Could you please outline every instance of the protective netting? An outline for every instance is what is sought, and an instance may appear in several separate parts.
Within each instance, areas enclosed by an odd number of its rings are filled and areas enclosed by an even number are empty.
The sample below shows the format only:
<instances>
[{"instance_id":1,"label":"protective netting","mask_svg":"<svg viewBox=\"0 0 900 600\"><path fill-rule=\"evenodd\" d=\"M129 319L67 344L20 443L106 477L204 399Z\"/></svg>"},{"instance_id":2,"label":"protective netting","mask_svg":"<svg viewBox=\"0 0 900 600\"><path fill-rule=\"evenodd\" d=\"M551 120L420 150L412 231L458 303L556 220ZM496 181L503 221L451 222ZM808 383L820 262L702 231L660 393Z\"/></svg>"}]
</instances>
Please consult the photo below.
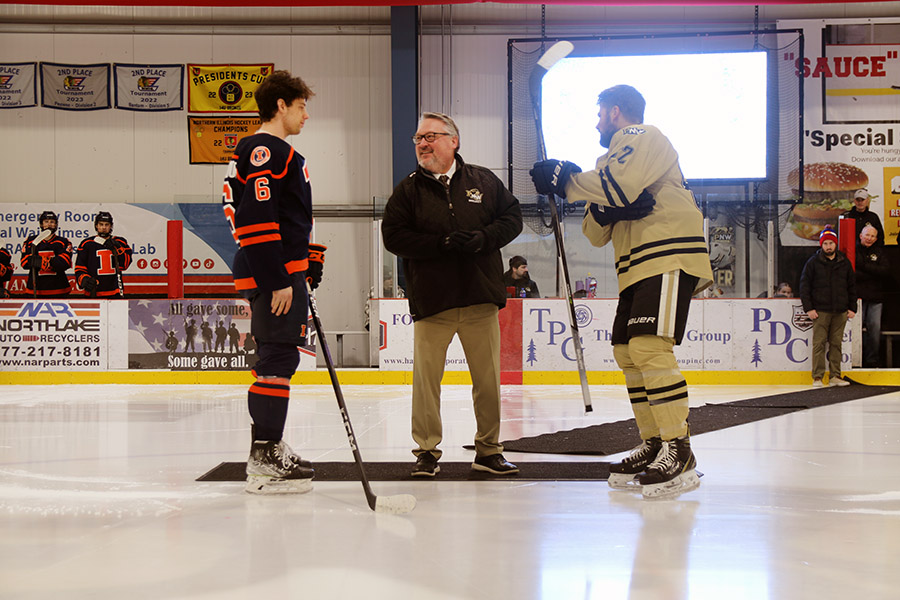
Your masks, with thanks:
<instances>
[{"instance_id":1,"label":"protective netting","mask_svg":"<svg viewBox=\"0 0 900 600\"><path fill-rule=\"evenodd\" d=\"M767 221L773 220L777 223L776 232L782 228L796 194L787 183L788 174L802 164L801 104L802 80L795 68L795 61L803 58L802 32L796 30L758 31L674 35L612 36L566 38L575 45L574 55L682 54L765 50L768 56L768 100L767 175L764 180L750 182L692 181L691 187L705 212L711 202L716 204L716 210L735 214L735 221L754 230L759 236L765 233ZM524 39L508 41L510 117L509 179L511 190L521 202L525 224L540 237L552 234L546 200L536 195L528 172L540 155L529 80L539 58L557 39ZM584 208L563 203L561 208L567 216L580 215ZM690 93L690 73L685 75L685 88L672 93ZM687 115L699 121L703 115Z\"/></svg>"}]
</instances>

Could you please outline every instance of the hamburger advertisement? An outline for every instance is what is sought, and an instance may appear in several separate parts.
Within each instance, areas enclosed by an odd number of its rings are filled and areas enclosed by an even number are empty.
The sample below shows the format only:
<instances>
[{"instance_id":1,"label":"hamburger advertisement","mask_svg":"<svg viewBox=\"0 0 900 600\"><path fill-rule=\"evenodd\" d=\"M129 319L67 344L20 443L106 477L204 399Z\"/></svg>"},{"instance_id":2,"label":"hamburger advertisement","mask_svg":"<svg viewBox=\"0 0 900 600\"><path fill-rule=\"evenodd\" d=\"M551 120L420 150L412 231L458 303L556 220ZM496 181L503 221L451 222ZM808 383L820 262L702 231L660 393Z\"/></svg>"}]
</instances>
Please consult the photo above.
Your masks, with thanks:
<instances>
[{"instance_id":1,"label":"hamburger advertisement","mask_svg":"<svg viewBox=\"0 0 900 600\"><path fill-rule=\"evenodd\" d=\"M854 208L853 198L855 191L868 185L869 179L865 172L856 166L840 162L818 162L803 165L803 193L800 197L800 176L798 168L788 174L788 183L794 195L800 202L793 207L787 221L791 231L799 238L816 242L821 231L829 224L837 231L838 219L842 214Z\"/></svg>"}]
</instances>

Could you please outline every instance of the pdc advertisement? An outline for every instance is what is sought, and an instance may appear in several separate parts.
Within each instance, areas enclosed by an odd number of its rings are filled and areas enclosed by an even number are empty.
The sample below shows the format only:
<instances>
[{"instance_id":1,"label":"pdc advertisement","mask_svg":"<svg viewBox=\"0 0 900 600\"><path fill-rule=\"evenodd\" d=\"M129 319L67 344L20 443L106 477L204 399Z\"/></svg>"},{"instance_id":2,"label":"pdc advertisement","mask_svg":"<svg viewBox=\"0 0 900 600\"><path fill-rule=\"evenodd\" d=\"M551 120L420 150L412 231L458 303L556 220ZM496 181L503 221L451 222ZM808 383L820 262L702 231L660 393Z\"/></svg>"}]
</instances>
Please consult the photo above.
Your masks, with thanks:
<instances>
[{"instance_id":1,"label":"pdc advertisement","mask_svg":"<svg viewBox=\"0 0 900 600\"><path fill-rule=\"evenodd\" d=\"M818 235L827 224L836 228L839 215L854 208L854 192L866 188L871 199L869 207L880 219L885 228L885 244L897 244L900 230L900 42L883 43L889 36L877 34L878 27L896 27L900 19L868 19L864 22L842 20L780 21L779 27L803 29L806 55L801 57L786 53L781 59L792 63L796 73L804 78L804 171L802 175L805 190L803 201L794 207L781 237L783 245L817 245ZM801 174L796 170L788 175L788 185L798 192Z\"/></svg>"}]
</instances>

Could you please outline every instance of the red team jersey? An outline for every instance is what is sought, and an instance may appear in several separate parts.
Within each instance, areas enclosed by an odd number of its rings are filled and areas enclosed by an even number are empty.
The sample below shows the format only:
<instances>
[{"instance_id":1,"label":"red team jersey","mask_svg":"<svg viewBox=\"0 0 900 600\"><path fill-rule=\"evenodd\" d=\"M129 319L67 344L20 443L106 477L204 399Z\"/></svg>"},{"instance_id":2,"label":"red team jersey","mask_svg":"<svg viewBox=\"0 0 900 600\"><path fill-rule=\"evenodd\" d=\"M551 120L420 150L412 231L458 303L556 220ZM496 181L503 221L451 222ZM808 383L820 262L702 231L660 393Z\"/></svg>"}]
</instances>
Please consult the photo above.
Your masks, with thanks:
<instances>
[{"instance_id":1,"label":"red team jersey","mask_svg":"<svg viewBox=\"0 0 900 600\"><path fill-rule=\"evenodd\" d=\"M51 239L40 242L37 246L37 253L35 266L37 278L37 296L45 296L66 295L70 293L71 287L65 272L72 267L72 245L67 239L54 235ZM32 270L32 256L34 248L33 242L38 234L33 234L26 239L22 249L21 265L28 273L26 280L26 290L33 292Z\"/></svg>"},{"instance_id":2,"label":"red team jersey","mask_svg":"<svg viewBox=\"0 0 900 600\"><path fill-rule=\"evenodd\" d=\"M132 259L132 249L125 239L117 236L110 236L114 249L108 248L96 241L94 237L84 239L77 250L75 269L76 282L81 286L83 278L89 275L97 279L96 297L100 298L116 296L119 292L115 264L113 260L113 252L115 252L119 270L124 271L130 266ZM84 295L89 295L86 289Z\"/></svg>"},{"instance_id":3,"label":"red team jersey","mask_svg":"<svg viewBox=\"0 0 900 600\"><path fill-rule=\"evenodd\" d=\"M291 287L290 274L307 270L309 237L312 226L311 188L305 160L289 143L271 134L258 133L240 140L229 165L223 188L223 209L239 248L234 260L233 271L236 289L248 298L256 289L270 291Z\"/></svg>"}]
</instances>

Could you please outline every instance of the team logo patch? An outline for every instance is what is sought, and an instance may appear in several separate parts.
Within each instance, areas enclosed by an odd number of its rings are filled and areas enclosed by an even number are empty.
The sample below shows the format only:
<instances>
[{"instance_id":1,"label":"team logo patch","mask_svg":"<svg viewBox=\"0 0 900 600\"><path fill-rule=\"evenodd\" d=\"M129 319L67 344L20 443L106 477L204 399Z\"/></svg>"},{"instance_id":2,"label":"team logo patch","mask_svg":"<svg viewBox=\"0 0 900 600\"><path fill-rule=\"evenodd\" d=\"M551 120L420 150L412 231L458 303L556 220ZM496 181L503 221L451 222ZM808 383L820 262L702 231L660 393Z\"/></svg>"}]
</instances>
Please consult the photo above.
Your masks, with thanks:
<instances>
[{"instance_id":1,"label":"team logo patch","mask_svg":"<svg viewBox=\"0 0 900 600\"><path fill-rule=\"evenodd\" d=\"M252 165L258 167L264 164L269 160L271 156L270 151L266 146L259 146L254 148L251 154L250 161Z\"/></svg>"},{"instance_id":2,"label":"team logo patch","mask_svg":"<svg viewBox=\"0 0 900 600\"><path fill-rule=\"evenodd\" d=\"M466 195L469 201L473 203L482 203L483 194L476 188L472 189L466 190Z\"/></svg>"},{"instance_id":3,"label":"team logo patch","mask_svg":"<svg viewBox=\"0 0 900 600\"><path fill-rule=\"evenodd\" d=\"M801 305L792 305L792 323L794 327L801 331L807 331L813 327L813 321L809 318L801 303Z\"/></svg>"},{"instance_id":4,"label":"team logo patch","mask_svg":"<svg viewBox=\"0 0 900 600\"><path fill-rule=\"evenodd\" d=\"M637 135L645 133L646 130L643 128L634 126L630 126L623 129L624 134L629 135Z\"/></svg>"},{"instance_id":5,"label":"team logo patch","mask_svg":"<svg viewBox=\"0 0 900 600\"><path fill-rule=\"evenodd\" d=\"M226 81L218 88L218 97L220 101L227 105L234 105L239 103L243 98L243 91L241 86L235 81Z\"/></svg>"},{"instance_id":6,"label":"team logo patch","mask_svg":"<svg viewBox=\"0 0 900 600\"><path fill-rule=\"evenodd\" d=\"M592 312L588 306L580 304L575 306L575 312L576 324L580 327L587 327L593 320L593 316Z\"/></svg>"},{"instance_id":7,"label":"team logo patch","mask_svg":"<svg viewBox=\"0 0 900 600\"><path fill-rule=\"evenodd\" d=\"M226 134L224 137L224 142L226 149L232 150L235 149L238 141L237 135L232 135Z\"/></svg>"}]
</instances>

